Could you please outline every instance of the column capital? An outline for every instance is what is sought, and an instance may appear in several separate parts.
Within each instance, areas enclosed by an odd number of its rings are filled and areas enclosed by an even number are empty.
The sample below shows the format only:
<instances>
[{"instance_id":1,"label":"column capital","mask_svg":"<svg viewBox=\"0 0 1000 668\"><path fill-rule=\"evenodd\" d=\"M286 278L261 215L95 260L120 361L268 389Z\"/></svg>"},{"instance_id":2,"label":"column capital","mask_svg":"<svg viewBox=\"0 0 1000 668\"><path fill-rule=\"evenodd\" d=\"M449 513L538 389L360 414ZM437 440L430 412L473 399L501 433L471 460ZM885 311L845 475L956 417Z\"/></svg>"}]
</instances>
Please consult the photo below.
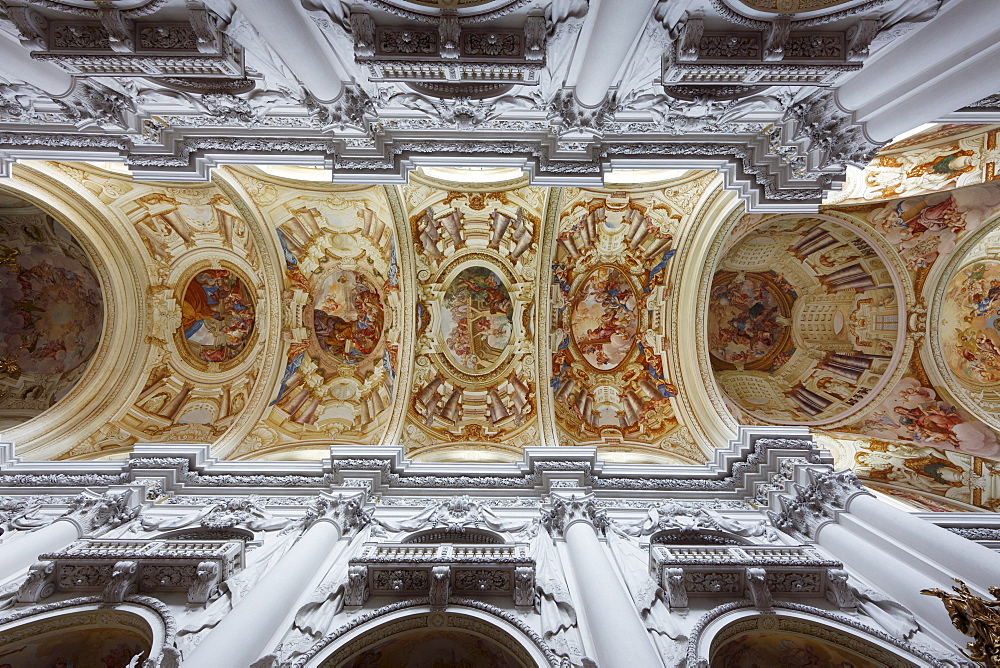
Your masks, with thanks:
<instances>
[{"instance_id":1,"label":"column capital","mask_svg":"<svg viewBox=\"0 0 1000 668\"><path fill-rule=\"evenodd\" d=\"M611 520L604 509L599 508L596 504L594 495L590 494L582 497L572 495L568 497L553 495L549 509L542 509L542 525L555 537L563 537L570 526L579 522L587 523L597 532L603 534L611 524Z\"/></svg>"},{"instance_id":2,"label":"column capital","mask_svg":"<svg viewBox=\"0 0 1000 668\"><path fill-rule=\"evenodd\" d=\"M364 506L368 496L364 493L334 495L323 491L307 511L303 523L303 529L307 530L316 524L322 522L328 522L336 526L342 536L352 534L362 529L372 521L372 510Z\"/></svg>"},{"instance_id":3,"label":"column capital","mask_svg":"<svg viewBox=\"0 0 1000 668\"><path fill-rule=\"evenodd\" d=\"M805 540L815 541L820 530L828 524L835 523L840 513L847 511L852 500L860 495L873 496L850 469L836 472L829 468L810 467L805 470L809 479L806 485L792 484L793 493L782 494L777 497L781 508L778 512L771 510L766 512L774 527Z\"/></svg>"}]
</instances>

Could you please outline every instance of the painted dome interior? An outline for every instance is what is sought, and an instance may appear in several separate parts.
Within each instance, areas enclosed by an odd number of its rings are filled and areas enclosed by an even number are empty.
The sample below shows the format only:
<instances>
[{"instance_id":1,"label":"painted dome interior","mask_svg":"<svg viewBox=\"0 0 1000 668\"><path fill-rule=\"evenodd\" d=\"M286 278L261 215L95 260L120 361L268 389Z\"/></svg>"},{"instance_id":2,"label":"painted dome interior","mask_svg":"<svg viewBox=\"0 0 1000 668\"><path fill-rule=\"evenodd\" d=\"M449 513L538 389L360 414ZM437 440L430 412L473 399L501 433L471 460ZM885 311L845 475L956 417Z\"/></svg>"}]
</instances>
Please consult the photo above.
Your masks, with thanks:
<instances>
[{"instance_id":1,"label":"painted dome interior","mask_svg":"<svg viewBox=\"0 0 1000 668\"><path fill-rule=\"evenodd\" d=\"M100 342L104 316L101 288L97 272L78 240L57 220L33 204L17 196L0 193L0 346L5 372L0 378L0 429L16 425L44 412L65 396L77 385Z\"/></svg>"}]
</instances>

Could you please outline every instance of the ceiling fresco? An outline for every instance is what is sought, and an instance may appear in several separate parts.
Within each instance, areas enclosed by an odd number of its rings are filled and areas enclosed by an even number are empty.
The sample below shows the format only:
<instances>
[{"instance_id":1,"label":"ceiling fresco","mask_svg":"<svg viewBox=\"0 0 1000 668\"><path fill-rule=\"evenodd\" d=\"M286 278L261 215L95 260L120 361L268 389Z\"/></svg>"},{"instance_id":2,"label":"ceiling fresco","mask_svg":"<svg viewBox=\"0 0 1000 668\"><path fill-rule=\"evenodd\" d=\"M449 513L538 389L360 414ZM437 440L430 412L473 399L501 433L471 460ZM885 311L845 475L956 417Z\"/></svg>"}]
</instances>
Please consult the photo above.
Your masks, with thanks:
<instances>
[{"instance_id":1,"label":"ceiling fresco","mask_svg":"<svg viewBox=\"0 0 1000 668\"><path fill-rule=\"evenodd\" d=\"M709 354L717 382L732 402L751 417L778 423L827 423L840 420L865 407L883 386L883 379L898 362L904 334L899 325L905 315L899 299L900 286L875 248L850 226L832 219L791 217L768 222L741 235L724 254L713 277L709 295L707 329Z\"/></svg>"},{"instance_id":2,"label":"ceiling fresco","mask_svg":"<svg viewBox=\"0 0 1000 668\"><path fill-rule=\"evenodd\" d=\"M682 217L677 205L668 201L662 191L597 193L583 190L563 200L552 268L551 303L552 389L556 420L564 442L573 443L614 439L653 445L679 425L670 400L679 393L668 367L665 354L670 305L668 279L676 228Z\"/></svg>"},{"instance_id":3,"label":"ceiling fresco","mask_svg":"<svg viewBox=\"0 0 1000 668\"><path fill-rule=\"evenodd\" d=\"M327 442L372 443L381 439L394 402L402 321L401 285L397 235L392 208L385 189L381 186L337 188L272 179L261 173L232 172L274 230L271 242L277 245L283 258L284 276L281 296L283 371L260 421L240 446L240 451L268 449L292 443Z\"/></svg>"},{"instance_id":4,"label":"ceiling fresco","mask_svg":"<svg viewBox=\"0 0 1000 668\"><path fill-rule=\"evenodd\" d=\"M480 443L485 451L515 454L526 445L539 442L536 397L539 385L535 354L536 322L535 290L540 272L539 237L546 194L543 188L525 186L485 192L464 188L449 190L416 180L401 190L411 237L418 294L414 318L414 371L402 440L418 453L462 443Z\"/></svg>"},{"instance_id":5,"label":"ceiling fresco","mask_svg":"<svg viewBox=\"0 0 1000 668\"><path fill-rule=\"evenodd\" d=\"M2 439L16 441L21 456L51 458L120 457L142 442L208 442L220 459L322 459L330 448L355 444L401 446L416 461L511 461L535 445L593 445L607 462L703 463L736 424L806 425L861 476L896 493L928 494L932 502L995 509L1000 501L1000 332L999 185L990 166L997 128L942 126L889 146L862 175L883 185L855 199L837 194L815 214L749 213L713 171L620 172L613 188L541 187L503 168L416 170L405 185L334 185L315 169L222 167L208 184L134 182L128 175L85 163L24 163L3 185L64 216L66 227L8 197L0 220L6 253L0 280L4 308L2 356L17 359L18 373L0 370ZM107 342L126 328L136 341L115 354ZM52 429L72 423L72 437Z\"/></svg>"},{"instance_id":6,"label":"ceiling fresco","mask_svg":"<svg viewBox=\"0 0 1000 668\"><path fill-rule=\"evenodd\" d=\"M99 343L104 319L103 301L99 279L91 260L66 228L33 204L14 196L0 194L0 346L0 356L11 371L0 378L0 428L12 426L38 415L53 405L76 385Z\"/></svg>"}]
</instances>

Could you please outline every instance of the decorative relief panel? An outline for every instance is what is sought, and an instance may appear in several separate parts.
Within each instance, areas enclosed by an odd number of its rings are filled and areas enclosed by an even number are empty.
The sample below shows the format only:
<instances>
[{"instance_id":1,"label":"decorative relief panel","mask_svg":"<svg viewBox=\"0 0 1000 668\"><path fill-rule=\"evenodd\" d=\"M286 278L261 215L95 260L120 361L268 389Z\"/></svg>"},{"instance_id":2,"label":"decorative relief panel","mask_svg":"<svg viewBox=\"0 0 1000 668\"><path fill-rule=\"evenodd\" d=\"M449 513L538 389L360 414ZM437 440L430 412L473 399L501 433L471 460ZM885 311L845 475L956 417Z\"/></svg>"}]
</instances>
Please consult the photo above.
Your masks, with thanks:
<instances>
[{"instance_id":1,"label":"decorative relief panel","mask_svg":"<svg viewBox=\"0 0 1000 668\"><path fill-rule=\"evenodd\" d=\"M537 251L543 189L527 187L495 192L458 192L417 184L402 188L413 238L419 294L416 309L416 366L403 440L418 453L461 442L482 444L486 450L513 452L537 441L535 397L535 299L539 260Z\"/></svg>"},{"instance_id":2,"label":"decorative relief panel","mask_svg":"<svg viewBox=\"0 0 1000 668\"><path fill-rule=\"evenodd\" d=\"M665 353L670 308L669 289L670 261L676 251L673 246L676 229L683 217L683 208L659 191L638 194L598 192L575 190L562 202L550 284L552 377L551 381L556 419L565 443L601 441L608 443L636 442L653 446L679 425L670 400L679 392L671 380Z\"/></svg>"}]
</instances>

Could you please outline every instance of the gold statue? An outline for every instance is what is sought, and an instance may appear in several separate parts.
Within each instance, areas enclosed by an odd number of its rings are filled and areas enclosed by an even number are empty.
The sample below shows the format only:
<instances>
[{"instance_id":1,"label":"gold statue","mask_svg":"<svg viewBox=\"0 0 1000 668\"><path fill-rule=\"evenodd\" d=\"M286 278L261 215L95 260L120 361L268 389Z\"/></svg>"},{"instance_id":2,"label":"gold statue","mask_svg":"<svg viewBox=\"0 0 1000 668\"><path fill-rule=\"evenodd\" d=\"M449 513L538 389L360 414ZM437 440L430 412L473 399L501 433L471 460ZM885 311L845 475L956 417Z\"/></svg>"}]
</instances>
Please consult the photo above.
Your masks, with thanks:
<instances>
[{"instance_id":1,"label":"gold statue","mask_svg":"<svg viewBox=\"0 0 1000 668\"><path fill-rule=\"evenodd\" d=\"M953 587L954 594L938 588L921 590L922 594L939 597L943 602L954 626L964 634L973 638L973 642L968 643L968 652L964 653L971 659L989 668L1000 668L1000 587L995 586L989 587L989 592L996 600L990 601L974 595L963 581L956 578L958 585Z\"/></svg>"}]
</instances>

